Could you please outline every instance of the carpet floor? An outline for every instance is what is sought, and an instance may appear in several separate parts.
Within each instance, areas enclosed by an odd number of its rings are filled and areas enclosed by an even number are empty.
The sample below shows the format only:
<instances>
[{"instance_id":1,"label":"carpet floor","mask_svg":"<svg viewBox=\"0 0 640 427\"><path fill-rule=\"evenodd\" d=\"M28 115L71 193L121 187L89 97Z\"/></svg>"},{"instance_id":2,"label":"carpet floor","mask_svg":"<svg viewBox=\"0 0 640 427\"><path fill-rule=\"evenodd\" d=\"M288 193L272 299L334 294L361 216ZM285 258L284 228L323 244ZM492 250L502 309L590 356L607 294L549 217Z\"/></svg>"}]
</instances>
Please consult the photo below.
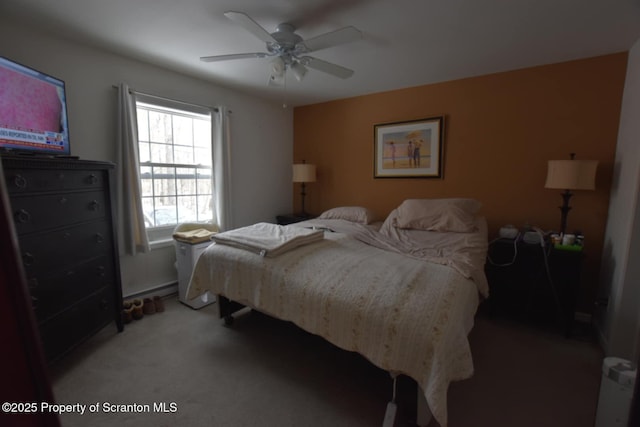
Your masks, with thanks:
<instances>
[{"instance_id":1,"label":"carpet floor","mask_svg":"<svg viewBox=\"0 0 640 427\"><path fill-rule=\"evenodd\" d=\"M74 412L61 415L62 426L122 427L279 426L339 427L380 426L393 389L391 377L357 354L344 351L292 325L255 312L246 312L238 316L232 327L224 327L216 315L215 304L195 311L171 297L165 299L166 311L129 323L121 334L110 325L50 368L56 403L87 405L84 415ZM591 427L594 422L601 372L602 353L592 339L566 339L559 333L512 321L479 314L470 336L475 372L473 378L452 384L449 393L449 427L498 427L502 426ZM413 426L414 414L402 404L409 394L408 380L401 384L400 408L395 426Z\"/></svg>"}]
</instances>

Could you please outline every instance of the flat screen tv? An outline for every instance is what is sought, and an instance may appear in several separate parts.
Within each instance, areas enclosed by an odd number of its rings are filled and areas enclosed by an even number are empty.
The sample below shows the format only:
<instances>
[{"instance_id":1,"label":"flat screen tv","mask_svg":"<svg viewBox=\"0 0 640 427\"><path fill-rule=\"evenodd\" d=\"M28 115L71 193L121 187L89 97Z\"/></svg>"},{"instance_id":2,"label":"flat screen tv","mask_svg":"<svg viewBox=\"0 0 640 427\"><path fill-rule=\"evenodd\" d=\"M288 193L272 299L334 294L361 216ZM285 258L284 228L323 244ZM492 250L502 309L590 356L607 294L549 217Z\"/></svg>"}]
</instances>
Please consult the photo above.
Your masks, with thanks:
<instances>
[{"instance_id":1,"label":"flat screen tv","mask_svg":"<svg viewBox=\"0 0 640 427\"><path fill-rule=\"evenodd\" d=\"M70 155L70 148L66 102L65 85L64 81L20 64L0 56L0 153L23 153L66 156Z\"/></svg>"}]
</instances>

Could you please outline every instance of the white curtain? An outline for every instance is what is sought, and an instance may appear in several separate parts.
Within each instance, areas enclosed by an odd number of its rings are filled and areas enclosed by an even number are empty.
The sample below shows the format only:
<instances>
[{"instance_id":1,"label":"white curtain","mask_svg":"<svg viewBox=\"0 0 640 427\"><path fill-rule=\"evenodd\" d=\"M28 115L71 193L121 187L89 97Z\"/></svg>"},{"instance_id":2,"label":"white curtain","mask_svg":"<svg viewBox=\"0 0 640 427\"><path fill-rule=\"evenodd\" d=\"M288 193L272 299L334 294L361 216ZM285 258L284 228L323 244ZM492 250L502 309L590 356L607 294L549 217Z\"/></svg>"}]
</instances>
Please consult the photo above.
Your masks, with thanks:
<instances>
[{"instance_id":1,"label":"white curtain","mask_svg":"<svg viewBox=\"0 0 640 427\"><path fill-rule=\"evenodd\" d=\"M229 112L226 107L218 107L216 111L212 111L212 143L214 198L214 215L213 222L218 224L221 231L229 230L233 228L232 212L230 200L231 192L231 182L230 178L231 166L231 142Z\"/></svg>"},{"instance_id":2,"label":"white curtain","mask_svg":"<svg viewBox=\"0 0 640 427\"><path fill-rule=\"evenodd\" d=\"M134 255L139 252L149 252L150 246L145 226L142 206L140 176L138 153L138 134L135 96L132 94L128 85L121 83L119 87L118 125L117 148L117 186L119 249L121 255Z\"/></svg>"}]
</instances>

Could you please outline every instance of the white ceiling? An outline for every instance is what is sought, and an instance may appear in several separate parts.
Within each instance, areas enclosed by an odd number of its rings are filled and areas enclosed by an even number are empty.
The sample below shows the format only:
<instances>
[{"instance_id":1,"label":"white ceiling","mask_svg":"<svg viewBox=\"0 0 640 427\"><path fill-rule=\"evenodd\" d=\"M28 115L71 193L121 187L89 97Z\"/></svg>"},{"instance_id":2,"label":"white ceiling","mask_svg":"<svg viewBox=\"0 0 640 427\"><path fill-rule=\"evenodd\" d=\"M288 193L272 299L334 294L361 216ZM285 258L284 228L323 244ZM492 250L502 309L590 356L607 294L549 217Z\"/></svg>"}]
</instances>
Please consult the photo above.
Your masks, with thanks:
<instances>
[{"instance_id":1,"label":"white ceiling","mask_svg":"<svg viewBox=\"0 0 640 427\"><path fill-rule=\"evenodd\" d=\"M359 95L629 50L640 37L640 0L119 0L1 0L0 13L24 23L49 28L75 40L97 45L175 70L278 101L286 100L291 107ZM271 33L279 23L286 22L296 25L298 34L305 39L352 24L364 33L361 40L315 52L313 56L353 69L355 73L350 79L342 80L311 69L300 83L291 76L287 78L286 94L279 88L268 86L269 60L260 58L210 63L200 62L201 56L265 51L265 44L222 14L230 10L245 12Z\"/></svg>"}]
</instances>

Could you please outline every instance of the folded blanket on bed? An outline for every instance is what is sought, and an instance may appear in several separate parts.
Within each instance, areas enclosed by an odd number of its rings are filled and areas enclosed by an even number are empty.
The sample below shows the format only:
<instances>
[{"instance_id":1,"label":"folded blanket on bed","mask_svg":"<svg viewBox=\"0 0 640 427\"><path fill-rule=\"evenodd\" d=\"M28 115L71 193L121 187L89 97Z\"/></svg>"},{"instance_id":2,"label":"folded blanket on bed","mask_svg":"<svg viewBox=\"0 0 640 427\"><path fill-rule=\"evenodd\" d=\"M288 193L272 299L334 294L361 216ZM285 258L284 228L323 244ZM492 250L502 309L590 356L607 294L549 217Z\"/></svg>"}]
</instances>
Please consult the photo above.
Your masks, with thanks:
<instances>
[{"instance_id":1,"label":"folded blanket on bed","mask_svg":"<svg viewBox=\"0 0 640 427\"><path fill-rule=\"evenodd\" d=\"M217 234L211 237L214 242L254 252L262 256L273 257L297 247L322 240L325 237L323 231L296 227L290 227L267 223L257 223L250 226L240 228Z\"/></svg>"}]
</instances>

